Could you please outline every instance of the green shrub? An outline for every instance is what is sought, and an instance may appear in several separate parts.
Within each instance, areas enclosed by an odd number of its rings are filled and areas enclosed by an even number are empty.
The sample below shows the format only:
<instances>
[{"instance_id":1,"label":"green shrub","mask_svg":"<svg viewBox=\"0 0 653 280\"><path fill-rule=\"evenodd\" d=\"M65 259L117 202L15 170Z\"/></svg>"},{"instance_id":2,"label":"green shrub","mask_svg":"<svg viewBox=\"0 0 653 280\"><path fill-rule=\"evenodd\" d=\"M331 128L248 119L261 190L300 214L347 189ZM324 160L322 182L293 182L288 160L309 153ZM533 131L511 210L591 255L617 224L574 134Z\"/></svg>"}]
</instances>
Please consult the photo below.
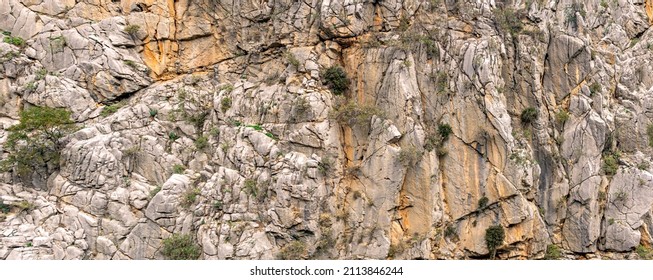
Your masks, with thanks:
<instances>
[{"instance_id":1,"label":"green shrub","mask_svg":"<svg viewBox=\"0 0 653 280\"><path fill-rule=\"evenodd\" d=\"M170 131L172 132L169 132L168 136L170 140L174 142L176 140L180 138L180 136L178 136L174 131Z\"/></svg>"},{"instance_id":2,"label":"green shrub","mask_svg":"<svg viewBox=\"0 0 653 280\"><path fill-rule=\"evenodd\" d=\"M26 46L25 45L25 40L19 37L9 36L5 36L3 40L3 42L14 45L20 47Z\"/></svg>"},{"instance_id":3,"label":"green shrub","mask_svg":"<svg viewBox=\"0 0 653 280\"><path fill-rule=\"evenodd\" d=\"M248 125L247 127L253 128L253 129L257 131L261 131L264 129L260 126L262 125L256 124L254 125Z\"/></svg>"},{"instance_id":4,"label":"green shrub","mask_svg":"<svg viewBox=\"0 0 653 280\"><path fill-rule=\"evenodd\" d=\"M336 119L340 124L346 124L351 127L364 124L366 125L369 124L373 116L376 115L382 116L382 111L375 106L371 105L360 105L351 101L343 106L336 106L336 109L330 114L332 118Z\"/></svg>"},{"instance_id":5,"label":"green shrub","mask_svg":"<svg viewBox=\"0 0 653 280\"><path fill-rule=\"evenodd\" d=\"M499 225L494 225L486 229L485 238L486 245L490 253L491 259L494 259L496 254L496 249L501 245L502 245L505 237L505 233L503 227Z\"/></svg>"},{"instance_id":6,"label":"green shrub","mask_svg":"<svg viewBox=\"0 0 653 280\"><path fill-rule=\"evenodd\" d=\"M579 21L577 13L578 14L585 18L586 14L583 3L574 2L566 8L565 15L566 13L565 23L570 26L573 28L571 29L577 30Z\"/></svg>"},{"instance_id":7,"label":"green shrub","mask_svg":"<svg viewBox=\"0 0 653 280\"><path fill-rule=\"evenodd\" d=\"M570 116L568 112L566 110L562 110L562 109L557 112L556 111L555 118L556 122L560 124L564 124L568 120Z\"/></svg>"},{"instance_id":8,"label":"green shrub","mask_svg":"<svg viewBox=\"0 0 653 280\"><path fill-rule=\"evenodd\" d=\"M290 52L287 52L286 54L286 58L289 64L293 65L295 68L299 68L300 64L300 61L296 58L294 54Z\"/></svg>"},{"instance_id":9,"label":"green shrub","mask_svg":"<svg viewBox=\"0 0 653 280\"><path fill-rule=\"evenodd\" d=\"M138 66L135 61L129 60L124 60L123 63L133 69L137 69L138 67Z\"/></svg>"},{"instance_id":10,"label":"green shrub","mask_svg":"<svg viewBox=\"0 0 653 280\"><path fill-rule=\"evenodd\" d=\"M108 106L105 106L100 114L102 117L106 117L116 112L122 107L126 104L123 102L119 102Z\"/></svg>"},{"instance_id":11,"label":"green shrub","mask_svg":"<svg viewBox=\"0 0 653 280\"><path fill-rule=\"evenodd\" d=\"M326 86L336 95L340 95L344 93L348 89L350 82L345 71L342 67L338 66L332 66L323 71L322 78Z\"/></svg>"},{"instance_id":12,"label":"green shrub","mask_svg":"<svg viewBox=\"0 0 653 280\"><path fill-rule=\"evenodd\" d=\"M187 234L182 235L180 234L173 234L172 236L163 240L163 244L162 253L166 259L173 260L194 260L199 259L201 254L200 247L196 244L194 239L191 235Z\"/></svg>"},{"instance_id":13,"label":"green shrub","mask_svg":"<svg viewBox=\"0 0 653 280\"><path fill-rule=\"evenodd\" d=\"M618 170L619 164L618 165L619 158L618 154L612 153L607 153L603 155L603 170L606 175L611 176L615 175Z\"/></svg>"},{"instance_id":14,"label":"green shrub","mask_svg":"<svg viewBox=\"0 0 653 280\"><path fill-rule=\"evenodd\" d=\"M157 193L161 191L162 187L161 186L157 186L157 187L150 191L150 198L153 198Z\"/></svg>"},{"instance_id":15,"label":"green shrub","mask_svg":"<svg viewBox=\"0 0 653 280\"><path fill-rule=\"evenodd\" d=\"M216 199L213 204L213 208L218 211L222 211L223 209L223 205L222 201L217 201Z\"/></svg>"},{"instance_id":16,"label":"green shrub","mask_svg":"<svg viewBox=\"0 0 653 280\"><path fill-rule=\"evenodd\" d=\"M153 118L157 116L158 112L158 110L154 108L150 108L149 111L150 118L151 117Z\"/></svg>"},{"instance_id":17,"label":"green shrub","mask_svg":"<svg viewBox=\"0 0 653 280\"><path fill-rule=\"evenodd\" d=\"M281 248L276 257L281 260L298 260L305 259L307 254L307 249L305 244L299 240L295 240L287 244Z\"/></svg>"},{"instance_id":18,"label":"green shrub","mask_svg":"<svg viewBox=\"0 0 653 280\"><path fill-rule=\"evenodd\" d=\"M562 256L562 254L559 248L554 244L549 244L548 246L547 244L546 252L544 258L544 259L549 260L557 260L561 258Z\"/></svg>"},{"instance_id":19,"label":"green shrub","mask_svg":"<svg viewBox=\"0 0 653 280\"><path fill-rule=\"evenodd\" d=\"M532 107L527 107L529 108L524 109L521 114L520 117L522 123L525 124L530 124L538 118L539 112L536 108Z\"/></svg>"},{"instance_id":20,"label":"green shrub","mask_svg":"<svg viewBox=\"0 0 653 280\"><path fill-rule=\"evenodd\" d=\"M333 161L330 157L326 156L324 158L323 156L318 164L318 170L324 175L326 175L333 171Z\"/></svg>"},{"instance_id":21,"label":"green shrub","mask_svg":"<svg viewBox=\"0 0 653 280\"><path fill-rule=\"evenodd\" d=\"M4 201L0 200L0 212L5 214L9 212L10 210L10 205L5 204Z\"/></svg>"},{"instance_id":22,"label":"green shrub","mask_svg":"<svg viewBox=\"0 0 653 280\"><path fill-rule=\"evenodd\" d=\"M602 88L600 84L598 82L594 82L589 86L590 94L592 95L601 92Z\"/></svg>"},{"instance_id":23,"label":"green shrub","mask_svg":"<svg viewBox=\"0 0 653 280\"><path fill-rule=\"evenodd\" d=\"M229 97L223 97L221 101L221 105L220 107L222 112L224 113L230 109L232 105L232 99Z\"/></svg>"},{"instance_id":24,"label":"green shrub","mask_svg":"<svg viewBox=\"0 0 653 280\"><path fill-rule=\"evenodd\" d=\"M248 195L256 197L258 196L258 188L257 181L253 179L246 179L244 182L244 190Z\"/></svg>"},{"instance_id":25,"label":"green shrub","mask_svg":"<svg viewBox=\"0 0 653 280\"><path fill-rule=\"evenodd\" d=\"M432 58L440 59L440 50L437 44L431 38L427 37L421 37L420 40L420 44L421 42L424 46L426 51L427 58L431 59Z\"/></svg>"},{"instance_id":26,"label":"green shrub","mask_svg":"<svg viewBox=\"0 0 653 280\"><path fill-rule=\"evenodd\" d=\"M645 260L649 260L653 259L653 251L643 245L639 245L636 249L636 253L639 255L640 259Z\"/></svg>"},{"instance_id":27,"label":"green shrub","mask_svg":"<svg viewBox=\"0 0 653 280\"><path fill-rule=\"evenodd\" d=\"M172 169L173 170L173 174L182 174L186 169L183 165L177 164L175 164Z\"/></svg>"},{"instance_id":28,"label":"green shrub","mask_svg":"<svg viewBox=\"0 0 653 280\"><path fill-rule=\"evenodd\" d=\"M484 196L480 198L478 202L478 208L480 209L484 208L488 205L489 201L489 199L485 196Z\"/></svg>"},{"instance_id":29,"label":"green shrub","mask_svg":"<svg viewBox=\"0 0 653 280\"><path fill-rule=\"evenodd\" d=\"M203 150L208 147L208 138L204 135L197 138L194 143L197 150Z\"/></svg>"},{"instance_id":30,"label":"green shrub","mask_svg":"<svg viewBox=\"0 0 653 280\"><path fill-rule=\"evenodd\" d=\"M436 75L435 79L435 83L436 91L439 94L443 94L447 93L448 85L448 77L447 73L443 71L439 71Z\"/></svg>"},{"instance_id":31,"label":"green shrub","mask_svg":"<svg viewBox=\"0 0 653 280\"><path fill-rule=\"evenodd\" d=\"M195 128L199 131L201 131L207 118L210 112L204 111L203 112L199 112L201 113L187 115L185 118L186 121L194 125Z\"/></svg>"},{"instance_id":32,"label":"green shrub","mask_svg":"<svg viewBox=\"0 0 653 280\"><path fill-rule=\"evenodd\" d=\"M457 236L457 232L456 228L452 225L447 225L444 232L444 236L450 239L456 238Z\"/></svg>"},{"instance_id":33,"label":"green shrub","mask_svg":"<svg viewBox=\"0 0 653 280\"><path fill-rule=\"evenodd\" d=\"M0 169L4 171L8 171L12 170L22 177L32 174L36 172L40 175L47 178L51 172L59 169L59 160L61 152L66 143L63 137L72 133L78 129L71 117L71 113L64 109L59 108L37 107L31 107L21 111L19 124L12 126L7 129L9 133L6 141L4 144L4 150L9 154L8 157L0 162Z\"/></svg>"},{"instance_id":34,"label":"green shrub","mask_svg":"<svg viewBox=\"0 0 653 280\"><path fill-rule=\"evenodd\" d=\"M226 84L222 86L221 86L219 90L221 91L223 90L227 93L229 93L233 91L234 90L234 86L230 84Z\"/></svg>"},{"instance_id":35,"label":"green shrub","mask_svg":"<svg viewBox=\"0 0 653 280\"><path fill-rule=\"evenodd\" d=\"M45 78L48 72L47 71L45 68L40 68L42 69L37 70L35 74L35 80L41 80Z\"/></svg>"},{"instance_id":36,"label":"green shrub","mask_svg":"<svg viewBox=\"0 0 653 280\"><path fill-rule=\"evenodd\" d=\"M131 24L126 26L125 25L124 31L128 34L132 36L136 35L140 29L140 26L138 25Z\"/></svg>"},{"instance_id":37,"label":"green shrub","mask_svg":"<svg viewBox=\"0 0 653 280\"><path fill-rule=\"evenodd\" d=\"M193 188L187 190L182 197L180 205L184 208L188 208L189 207L195 203L197 199L197 196L199 196L201 192L198 188Z\"/></svg>"},{"instance_id":38,"label":"green shrub","mask_svg":"<svg viewBox=\"0 0 653 280\"><path fill-rule=\"evenodd\" d=\"M34 209L35 205L27 201L22 201L18 203L17 206L21 211L28 211Z\"/></svg>"},{"instance_id":39,"label":"green shrub","mask_svg":"<svg viewBox=\"0 0 653 280\"><path fill-rule=\"evenodd\" d=\"M445 123L438 125L438 132L441 137L442 141L443 142L447 141L452 132L452 127L448 124Z\"/></svg>"}]
</instances>

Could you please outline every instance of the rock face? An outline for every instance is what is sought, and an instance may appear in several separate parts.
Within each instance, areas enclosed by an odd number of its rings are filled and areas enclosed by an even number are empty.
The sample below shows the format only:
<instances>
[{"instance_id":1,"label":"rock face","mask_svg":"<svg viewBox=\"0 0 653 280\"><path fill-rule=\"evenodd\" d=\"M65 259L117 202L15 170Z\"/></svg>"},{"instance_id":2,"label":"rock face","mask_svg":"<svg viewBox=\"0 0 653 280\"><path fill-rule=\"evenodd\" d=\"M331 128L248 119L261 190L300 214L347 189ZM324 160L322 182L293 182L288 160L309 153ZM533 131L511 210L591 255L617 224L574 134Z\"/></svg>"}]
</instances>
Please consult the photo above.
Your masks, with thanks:
<instances>
[{"instance_id":1,"label":"rock face","mask_svg":"<svg viewBox=\"0 0 653 280\"><path fill-rule=\"evenodd\" d=\"M651 169L653 139L651 58L653 12L649 1L461 1L409 0L366 1L124 0L119 1L9 0L0 2L0 136L5 160L9 155L4 145L23 108L30 106L67 108L81 129L67 136L56 171L45 180L27 184L10 168L0 176L0 259L167 259L164 241L177 235L191 236L202 259L263 259L286 258L341 259L465 259L490 257L484 237L489 226L500 225L506 237L497 249L497 259L543 259L548 247L557 246L567 258L622 258L651 246L653 221L653 177ZM349 85L342 93L329 86L338 82L324 75L327 69L343 69Z\"/></svg>"}]
</instances>

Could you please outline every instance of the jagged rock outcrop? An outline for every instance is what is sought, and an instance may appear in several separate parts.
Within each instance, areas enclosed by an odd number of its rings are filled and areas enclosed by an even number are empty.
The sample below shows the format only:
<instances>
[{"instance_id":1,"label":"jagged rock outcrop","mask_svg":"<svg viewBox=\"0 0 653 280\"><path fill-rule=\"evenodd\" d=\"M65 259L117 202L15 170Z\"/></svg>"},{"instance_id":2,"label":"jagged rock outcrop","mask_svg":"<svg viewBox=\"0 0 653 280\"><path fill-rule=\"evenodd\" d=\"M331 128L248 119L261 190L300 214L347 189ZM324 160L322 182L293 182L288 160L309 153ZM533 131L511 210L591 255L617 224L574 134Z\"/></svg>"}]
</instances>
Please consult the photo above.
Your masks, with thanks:
<instances>
[{"instance_id":1,"label":"jagged rock outcrop","mask_svg":"<svg viewBox=\"0 0 653 280\"><path fill-rule=\"evenodd\" d=\"M544 258L548 248L559 247L567 258L638 258L631 252L650 248L653 207L651 164L653 133L650 96L653 80L648 75L652 41L650 1L451 1L447 0L329 1L231 1L211 0L191 1L123 0L119 1L11 0L0 3L0 125L0 143L5 143L25 106L67 108L81 129L66 137L57 170L42 181L23 182L11 169L3 173L0 188L0 259L165 259L164 240L180 234L192 236L203 259L262 259L285 258L347 259L457 259L490 257L484 238L488 227L498 225L505 229L505 238L496 255L503 259ZM323 73L334 67L347 74L348 88L342 94Z\"/></svg>"}]
</instances>

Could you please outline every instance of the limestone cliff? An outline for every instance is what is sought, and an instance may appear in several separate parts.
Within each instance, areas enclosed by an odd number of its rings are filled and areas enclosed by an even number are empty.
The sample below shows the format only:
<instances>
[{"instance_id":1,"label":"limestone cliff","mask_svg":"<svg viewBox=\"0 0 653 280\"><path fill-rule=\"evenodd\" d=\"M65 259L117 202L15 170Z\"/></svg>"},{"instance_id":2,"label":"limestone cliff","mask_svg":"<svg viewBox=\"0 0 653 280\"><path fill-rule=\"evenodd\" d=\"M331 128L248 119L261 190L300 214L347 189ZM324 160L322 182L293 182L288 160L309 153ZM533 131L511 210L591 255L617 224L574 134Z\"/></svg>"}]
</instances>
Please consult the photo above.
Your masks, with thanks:
<instances>
[{"instance_id":1,"label":"limestone cliff","mask_svg":"<svg viewBox=\"0 0 653 280\"><path fill-rule=\"evenodd\" d=\"M0 8L0 138L5 143L22 110L36 106L68 109L81 129L68 136L54 171L19 177L13 169L1 174L0 192L0 259L165 259L164 241L178 234L192 237L201 259L465 259L490 257L484 236L489 226L500 225L506 233L496 255L499 259L586 258L631 259L650 257L653 221L653 77L653 32L653 0L578 0L167 0L2 0ZM345 86L339 89L326 73L332 70ZM10 154L3 144L4 159Z\"/></svg>"}]
</instances>

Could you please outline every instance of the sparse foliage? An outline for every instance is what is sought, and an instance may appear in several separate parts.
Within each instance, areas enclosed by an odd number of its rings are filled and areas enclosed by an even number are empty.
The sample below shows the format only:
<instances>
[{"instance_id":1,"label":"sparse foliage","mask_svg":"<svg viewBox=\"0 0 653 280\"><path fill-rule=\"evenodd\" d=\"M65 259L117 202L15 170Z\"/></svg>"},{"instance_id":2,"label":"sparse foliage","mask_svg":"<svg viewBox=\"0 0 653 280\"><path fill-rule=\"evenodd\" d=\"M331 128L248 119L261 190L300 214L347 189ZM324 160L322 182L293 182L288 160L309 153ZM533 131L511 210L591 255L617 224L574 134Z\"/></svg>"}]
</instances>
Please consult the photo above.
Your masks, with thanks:
<instances>
[{"instance_id":1,"label":"sparse foliage","mask_svg":"<svg viewBox=\"0 0 653 280\"><path fill-rule=\"evenodd\" d=\"M281 260L298 260L305 259L307 254L307 249L305 244L299 240L295 240L287 244L281 248L276 257Z\"/></svg>"},{"instance_id":2,"label":"sparse foliage","mask_svg":"<svg viewBox=\"0 0 653 280\"><path fill-rule=\"evenodd\" d=\"M173 234L172 236L163 240L163 244L162 253L167 259L174 260L195 260L199 258L201 254L200 247L196 243L192 235L186 234Z\"/></svg>"},{"instance_id":3,"label":"sparse foliage","mask_svg":"<svg viewBox=\"0 0 653 280\"><path fill-rule=\"evenodd\" d=\"M351 101L342 106L337 106L331 114L331 117L335 119L340 123L350 125L348 126L352 127L357 125L368 124L371 120L374 115L382 116L382 111L375 106L371 105L360 105Z\"/></svg>"}]
</instances>

